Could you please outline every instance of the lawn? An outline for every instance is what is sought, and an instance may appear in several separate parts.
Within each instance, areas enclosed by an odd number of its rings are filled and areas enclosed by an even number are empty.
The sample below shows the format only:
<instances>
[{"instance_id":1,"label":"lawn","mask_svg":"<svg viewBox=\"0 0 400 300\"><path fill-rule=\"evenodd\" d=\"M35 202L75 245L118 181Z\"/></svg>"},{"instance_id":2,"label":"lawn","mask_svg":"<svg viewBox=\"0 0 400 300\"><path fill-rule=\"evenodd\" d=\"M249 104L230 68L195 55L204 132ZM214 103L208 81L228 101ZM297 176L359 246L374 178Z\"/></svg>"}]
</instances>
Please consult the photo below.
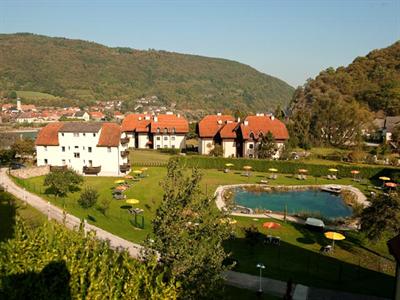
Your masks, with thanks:
<instances>
[{"instance_id":1,"label":"lawn","mask_svg":"<svg viewBox=\"0 0 400 300\"><path fill-rule=\"evenodd\" d=\"M264 276L285 280L292 278L297 282L320 287L331 288L338 288L349 291L369 293L384 296L390 296L394 280L394 264L387 250L384 240L376 244L371 244L363 240L361 235L355 232L346 233L347 240L336 244L334 253L330 255L319 254L320 247L329 243L321 233L313 233L296 224L284 223L281 228L269 233L281 237L282 241L281 247L266 246L260 242L252 247L244 237L242 228L251 224L256 225L264 235L268 232L260 226L265 219L256 221L251 218L235 218L239 221L234 227L236 238L226 243L226 248L239 262L237 270L243 272L257 274L255 266L259 261L268 266ZM145 237L151 233L151 220L162 198L162 188L160 184L166 173L166 167L148 167L147 176L134 184L126 192L127 198L139 199L141 203L133 206L144 209L145 229L134 228L129 222L132 217L125 208L126 204L124 200L112 200L110 209L104 217L95 207L84 211L77 203L79 192L73 193L64 198L57 199L53 196L44 193L43 181L45 177L37 177L26 180L19 180L27 189L40 195L51 202L61 207L65 207L67 211L81 218L88 218L89 214L95 221L90 222L104 229L133 242L142 242ZM250 178L244 177L240 171L232 171L224 174L221 170L209 169L203 171L202 190L212 196L217 186L221 185L239 183L256 183L267 176L267 173L253 172ZM117 185L113 182L118 178L106 177L84 177L84 186L93 186L100 194L100 200L104 198L111 198L111 190ZM324 184L333 182L325 179L308 176L307 180L300 181L287 174L278 174L278 179L269 182L274 185ZM166 162L169 156L155 151L133 151L131 155L131 161L135 162L162 161ZM350 177L333 181L338 184L351 184L363 191L367 191L369 182L364 185L354 182Z\"/></svg>"},{"instance_id":2,"label":"lawn","mask_svg":"<svg viewBox=\"0 0 400 300\"><path fill-rule=\"evenodd\" d=\"M168 154L162 153L158 151L152 150L132 150L131 148L129 157L130 161L133 165L166 165L168 161L171 156Z\"/></svg>"},{"instance_id":3,"label":"lawn","mask_svg":"<svg viewBox=\"0 0 400 300\"><path fill-rule=\"evenodd\" d=\"M0 242L13 237L16 218L17 215L22 218L27 226L37 226L46 221L46 217L38 211L10 194L6 192L0 192L0 218L1 222L0 231Z\"/></svg>"},{"instance_id":4,"label":"lawn","mask_svg":"<svg viewBox=\"0 0 400 300\"><path fill-rule=\"evenodd\" d=\"M17 92L17 96L23 99L34 100L51 99L55 99L58 98L53 95L45 93L30 91L15 91Z\"/></svg>"}]
</instances>

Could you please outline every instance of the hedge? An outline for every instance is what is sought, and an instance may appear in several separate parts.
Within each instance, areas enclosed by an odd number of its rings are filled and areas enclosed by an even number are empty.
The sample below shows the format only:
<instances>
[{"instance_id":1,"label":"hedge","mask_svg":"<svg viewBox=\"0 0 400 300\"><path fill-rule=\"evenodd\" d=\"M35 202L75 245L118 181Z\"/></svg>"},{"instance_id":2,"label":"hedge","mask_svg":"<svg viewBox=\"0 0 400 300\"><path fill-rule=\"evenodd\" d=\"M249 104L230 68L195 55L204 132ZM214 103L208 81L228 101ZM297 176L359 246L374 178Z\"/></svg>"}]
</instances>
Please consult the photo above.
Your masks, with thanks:
<instances>
[{"instance_id":1,"label":"hedge","mask_svg":"<svg viewBox=\"0 0 400 300\"><path fill-rule=\"evenodd\" d=\"M229 169L243 170L243 166L251 166L253 171L263 172L267 172L269 168L277 168L279 173L296 174L299 169L307 169L309 175L320 177L331 173L327 170L330 168L334 168L338 170L337 175L340 177L352 177L351 170L359 170L361 178L377 179L381 176L385 176L398 178L400 174L400 168L397 168L385 166L374 166L352 165L337 164L327 165L314 164L295 161L264 160L258 159L230 158L203 156L198 155L196 156L192 156L180 157L179 159L186 167L196 167L204 169L220 169L225 168L225 164L230 163L235 165Z\"/></svg>"}]
</instances>

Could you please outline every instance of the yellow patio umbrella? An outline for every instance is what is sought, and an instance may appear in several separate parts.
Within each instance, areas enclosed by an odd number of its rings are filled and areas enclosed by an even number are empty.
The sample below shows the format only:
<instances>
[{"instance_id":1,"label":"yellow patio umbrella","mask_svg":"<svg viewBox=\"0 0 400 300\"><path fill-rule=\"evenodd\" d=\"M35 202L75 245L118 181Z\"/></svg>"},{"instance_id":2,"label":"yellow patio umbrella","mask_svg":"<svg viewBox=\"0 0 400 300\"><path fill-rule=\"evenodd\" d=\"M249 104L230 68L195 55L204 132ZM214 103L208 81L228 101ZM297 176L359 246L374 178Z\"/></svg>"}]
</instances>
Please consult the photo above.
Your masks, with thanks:
<instances>
[{"instance_id":1,"label":"yellow patio umbrella","mask_svg":"<svg viewBox=\"0 0 400 300\"><path fill-rule=\"evenodd\" d=\"M224 224L227 223L231 225L236 224L237 222L237 220L233 219L232 219L228 217L229 218L224 218L220 220L222 224L223 222Z\"/></svg>"},{"instance_id":2,"label":"yellow patio umbrella","mask_svg":"<svg viewBox=\"0 0 400 300\"><path fill-rule=\"evenodd\" d=\"M225 166L227 167L231 167L235 165L232 163L226 163Z\"/></svg>"},{"instance_id":3,"label":"yellow patio umbrella","mask_svg":"<svg viewBox=\"0 0 400 300\"><path fill-rule=\"evenodd\" d=\"M328 171L333 172L338 172L338 170L334 168L330 168L329 170L328 168Z\"/></svg>"},{"instance_id":4,"label":"yellow patio umbrella","mask_svg":"<svg viewBox=\"0 0 400 300\"><path fill-rule=\"evenodd\" d=\"M268 171L272 172L276 172L279 170L275 168L269 168Z\"/></svg>"},{"instance_id":5,"label":"yellow patio umbrella","mask_svg":"<svg viewBox=\"0 0 400 300\"><path fill-rule=\"evenodd\" d=\"M124 176L125 179L133 179L133 176L129 175Z\"/></svg>"},{"instance_id":6,"label":"yellow patio umbrella","mask_svg":"<svg viewBox=\"0 0 400 300\"><path fill-rule=\"evenodd\" d=\"M141 174L144 172L140 170L134 170L133 173L136 174Z\"/></svg>"},{"instance_id":7,"label":"yellow patio umbrella","mask_svg":"<svg viewBox=\"0 0 400 300\"><path fill-rule=\"evenodd\" d=\"M381 180L386 181L392 180L390 178L385 176L382 176L378 178Z\"/></svg>"},{"instance_id":8,"label":"yellow patio umbrella","mask_svg":"<svg viewBox=\"0 0 400 300\"><path fill-rule=\"evenodd\" d=\"M119 184L123 183L126 181L124 180L120 179L122 180L118 180L114 181L114 183Z\"/></svg>"},{"instance_id":9,"label":"yellow patio umbrella","mask_svg":"<svg viewBox=\"0 0 400 300\"><path fill-rule=\"evenodd\" d=\"M131 204L138 204L141 202L139 200L135 199L128 199L127 198L126 203Z\"/></svg>"},{"instance_id":10,"label":"yellow patio umbrella","mask_svg":"<svg viewBox=\"0 0 400 300\"><path fill-rule=\"evenodd\" d=\"M247 165L242 167L244 168L242 169L247 170L251 170L252 168L252 167Z\"/></svg>"},{"instance_id":11,"label":"yellow patio umbrella","mask_svg":"<svg viewBox=\"0 0 400 300\"><path fill-rule=\"evenodd\" d=\"M144 167L139 170L143 171L147 171L149 169L146 167Z\"/></svg>"},{"instance_id":12,"label":"yellow patio umbrella","mask_svg":"<svg viewBox=\"0 0 400 300\"><path fill-rule=\"evenodd\" d=\"M334 248L334 244L335 240L344 240L345 238L345 236L337 232L333 232L329 231L331 232L326 232L324 233L325 237L332 240L332 248Z\"/></svg>"},{"instance_id":13,"label":"yellow patio umbrella","mask_svg":"<svg viewBox=\"0 0 400 300\"><path fill-rule=\"evenodd\" d=\"M301 173L306 173L309 171L306 169L298 169L298 172Z\"/></svg>"}]
</instances>

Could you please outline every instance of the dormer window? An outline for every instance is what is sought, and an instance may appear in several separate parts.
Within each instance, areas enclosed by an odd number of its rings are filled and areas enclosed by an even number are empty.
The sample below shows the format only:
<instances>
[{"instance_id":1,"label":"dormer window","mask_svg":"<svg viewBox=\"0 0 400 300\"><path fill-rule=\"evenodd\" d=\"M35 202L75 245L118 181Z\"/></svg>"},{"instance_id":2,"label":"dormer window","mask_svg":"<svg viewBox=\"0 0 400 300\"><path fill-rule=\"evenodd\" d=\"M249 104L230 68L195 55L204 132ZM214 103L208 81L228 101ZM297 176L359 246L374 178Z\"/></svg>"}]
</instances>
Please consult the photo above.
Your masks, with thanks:
<instances>
[{"instance_id":1,"label":"dormer window","mask_svg":"<svg viewBox=\"0 0 400 300\"><path fill-rule=\"evenodd\" d=\"M166 128L164 128L164 132L165 134L168 133L168 129Z\"/></svg>"},{"instance_id":2,"label":"dormer window","mask_svg":"<svg viewBox=\"0 0 400 300\"><path fill-rule=\"evenodd\" d=\"M175 135L176 131L176 129L175 126L172 130L172 134L173 132Z\"/></svg>"},{"instance_id":3,"label":"dormer window","mask_svg":"<svg viewBox=\"0 0 400 300\"><path fill-rule=\"evenodd\" d=\"M253 137L255 137L253 132L250 133L250 138L253 139L255 138Z\"/></svg>"},{"instance_id":4,"label":"dormer window","mask_svg":"<svg viewBox=\"0 0 400 300\"><path fill-rule=\"evenodd\" d=\"M157 133L160 133L160 128L158 126L157 130Z\"/></svg>"}]
</instances>

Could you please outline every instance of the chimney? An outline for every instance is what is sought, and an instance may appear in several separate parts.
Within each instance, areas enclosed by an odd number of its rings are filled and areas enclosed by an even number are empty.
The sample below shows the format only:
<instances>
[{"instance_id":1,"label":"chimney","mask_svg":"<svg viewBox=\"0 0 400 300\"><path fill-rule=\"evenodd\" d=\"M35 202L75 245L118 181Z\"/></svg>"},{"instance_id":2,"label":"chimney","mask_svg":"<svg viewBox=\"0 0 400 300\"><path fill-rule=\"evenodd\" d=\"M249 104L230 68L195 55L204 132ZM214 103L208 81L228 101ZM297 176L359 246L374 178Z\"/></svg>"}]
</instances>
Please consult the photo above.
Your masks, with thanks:
<instances>
[{"instance_id":1,"label":"chimney","mask_svg":"<svg viewBox=\"0 0 400 300\"><path fill-rule=\"evenodd\" d=\"M178 113L177 116L179 119L181 117L180 113Z\"/></svg>"},{"instance_id":2,"label":"chimney","mask_svg":"<svg viewBox=\"0 0 400 300\"><path fill-rule=\"evenodd\" d=\"M222 120L218 120L217 122L220 126L222 124Z\"/></svg>"},{"instance_id":3,"label":"chimney","mask_svg":"<svg viewBox=\"0 0 400 300\"><path fill-rule=\"evenodd\" d=\"M141 121L142 119L141 115L140 117L139 115L138 120Z\"/></svg>"},{"instance_id":4,"label":"chimney","mask_svg":"<svg viewBox=\"0 0 400 300\"><path fill-rule=\"evenodd\" d=\"M217 116L221 116L222 115L219 111L217 114Z\"/></svg>"},{"instance_id":5,"label":"chimney","mask_svg":"<svg viewBox=\"0 0 400 300\"><path fill-rule=\"evenodd\" d=\"M240 117L239 118L238 116L237 121L239 124L241 120L240 121Z\"/></svg>"},{"instance_id":6,"label":"chimney","mask_svg":"<svg viewBox=\"0 0 400 300\"><path fill-rule=\"evenodd\" d=\"M244 126L248 126L248 124L249 124L247 120L246 120L243 122Z\"/></svg>"}]
</instances>

